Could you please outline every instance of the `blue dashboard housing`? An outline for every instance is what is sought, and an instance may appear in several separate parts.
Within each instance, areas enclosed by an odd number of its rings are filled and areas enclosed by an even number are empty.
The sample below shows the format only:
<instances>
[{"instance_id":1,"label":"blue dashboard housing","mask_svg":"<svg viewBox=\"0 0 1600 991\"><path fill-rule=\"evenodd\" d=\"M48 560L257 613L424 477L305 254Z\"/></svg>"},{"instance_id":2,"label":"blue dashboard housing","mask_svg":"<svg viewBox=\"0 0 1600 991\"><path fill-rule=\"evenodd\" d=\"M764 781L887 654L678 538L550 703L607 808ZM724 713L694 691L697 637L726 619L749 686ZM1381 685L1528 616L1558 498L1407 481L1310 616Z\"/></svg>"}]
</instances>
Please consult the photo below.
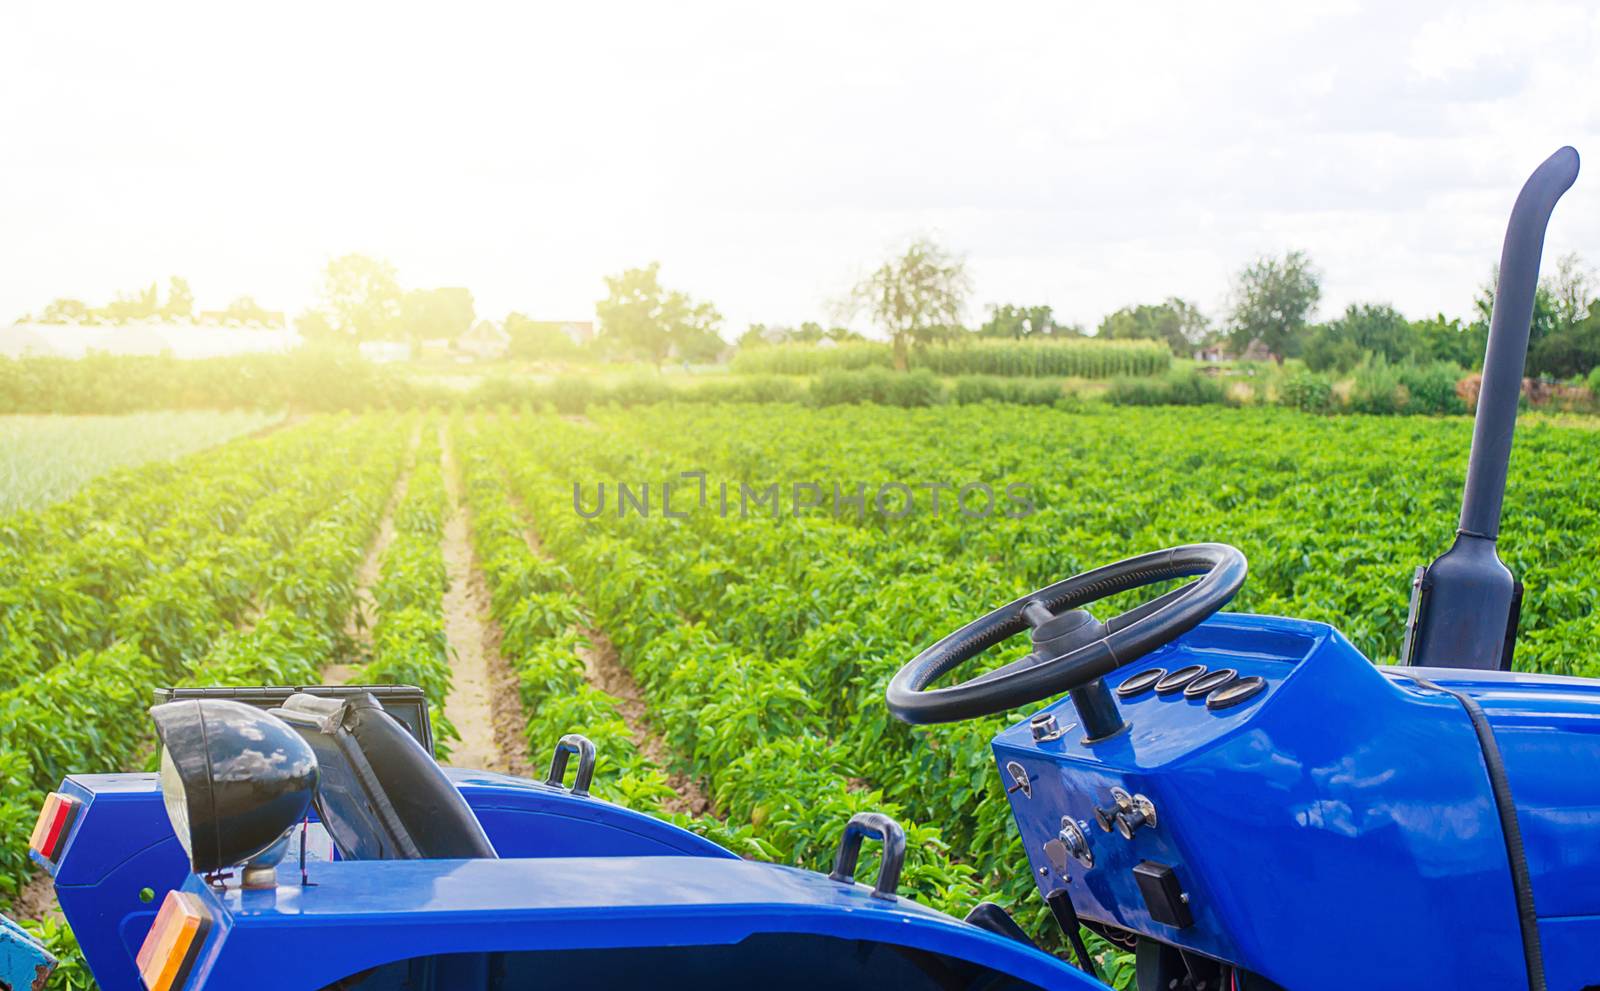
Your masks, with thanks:
<instances>
[{"instance_id":1,"label":"blue dashboard housing","mask_svg":"<svg viewBox=\"0 0 1600 991\"><path fill-rule=\"evenodd\" d=\"M1011 804L1041 893L1067 887L1081 916L1245 968L1296 991L1368 986L1525 987L1526 973L1506 846L1478 739L1459 699L1418 685L1411 674L1476 698L1490 719L1510 780L1529 861L1549 988L1574 991L1600 982L1600 746L1600 683L1582 679L1447 669L1376 668L1333 628L1318 623L1221 613L1185 636L1113 674L1112 687L1150 667L1230 668L1266 679L1266 689L1240 706L1212 711L1202 699L1149 691L1117 702L1129 729L1109 739L1087 745L1067 699L1047 707L1066 731L1056 739L1035 742L1026 721L999 733L992 746L1002 773L1012 761L1024 768L1030 787L1011 791ZM1142 861L1167 866L1180 884L1193 922L1183 927L1156 921L1133 872ZM1135 830L1131 840L1096 826L1095 809L1112 806L1112 788L1147 797L1156 809L1156 825ZM1044 847L1062 831L1065 816L1086 835L1093 864L1053 862Z\"/></svg>"}]
</instances>

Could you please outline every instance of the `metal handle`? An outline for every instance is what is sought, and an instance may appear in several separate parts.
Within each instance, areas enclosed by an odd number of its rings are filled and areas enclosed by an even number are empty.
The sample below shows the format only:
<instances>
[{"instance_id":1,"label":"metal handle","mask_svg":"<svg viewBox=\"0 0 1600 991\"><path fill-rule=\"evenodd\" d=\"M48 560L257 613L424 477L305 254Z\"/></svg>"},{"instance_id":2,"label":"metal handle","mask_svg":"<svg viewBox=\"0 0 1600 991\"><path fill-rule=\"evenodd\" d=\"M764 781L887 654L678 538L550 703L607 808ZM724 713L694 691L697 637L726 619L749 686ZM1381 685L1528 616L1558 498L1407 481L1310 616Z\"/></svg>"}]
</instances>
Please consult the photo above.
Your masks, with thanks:
<instances>
[{"instance_id":1,"label":"metal handle","mask_svg":"<svg viewBox=\"0 0 1600 991\"><path fill-rule=\"evenodd\" d=\"M558 788L562 786L569 755L577 754L579 758L578 767L570 794L577 797L587 797L595 766L596 750L592 742L580 734L567 734L558 741L545 784Z\"/></svg>"},{"instance_id":2,"label":"metal handle","mask_svg":"<svg viewBox=\"0 0 1600 991\"><path fill-rule=\"evenodd\" d=\"M848 822L843 835L830 879L845 884L854 884L854 876L863 839L869 836L879 839L883 844L882 862L871 896L894 901L905 858L906 842L904 830L894 819L881 813L863 812L854 815Z\"/></svg>"}]
</instances>

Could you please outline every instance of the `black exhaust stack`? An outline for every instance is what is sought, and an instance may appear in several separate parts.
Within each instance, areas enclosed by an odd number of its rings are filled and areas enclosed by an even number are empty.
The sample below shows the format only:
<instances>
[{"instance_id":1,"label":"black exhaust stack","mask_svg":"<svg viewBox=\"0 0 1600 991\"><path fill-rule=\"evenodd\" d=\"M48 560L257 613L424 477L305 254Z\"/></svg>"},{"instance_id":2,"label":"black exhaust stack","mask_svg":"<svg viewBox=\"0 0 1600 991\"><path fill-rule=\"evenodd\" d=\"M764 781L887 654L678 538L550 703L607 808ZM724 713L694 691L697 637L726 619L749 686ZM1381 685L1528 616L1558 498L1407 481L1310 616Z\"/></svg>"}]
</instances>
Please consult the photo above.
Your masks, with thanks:
<instances>
[{"instance_id":1,"label":"black exhaust stack","mask_svg":"<svg viewBox=\"0 0 1600 991\"><path fill-rule=\"evenodd\" d=\"M1457 536L1451 548L1415 577L1400 663L1415 666L1510 670L1522 596L1521 585L1497 556L1496 543L1546 228L1555 203L1577 178L1580 157L1572 147L1563 147L1541 164L1524 185L1513 208L1503 246Z\"/></svg>"}]
</instances>

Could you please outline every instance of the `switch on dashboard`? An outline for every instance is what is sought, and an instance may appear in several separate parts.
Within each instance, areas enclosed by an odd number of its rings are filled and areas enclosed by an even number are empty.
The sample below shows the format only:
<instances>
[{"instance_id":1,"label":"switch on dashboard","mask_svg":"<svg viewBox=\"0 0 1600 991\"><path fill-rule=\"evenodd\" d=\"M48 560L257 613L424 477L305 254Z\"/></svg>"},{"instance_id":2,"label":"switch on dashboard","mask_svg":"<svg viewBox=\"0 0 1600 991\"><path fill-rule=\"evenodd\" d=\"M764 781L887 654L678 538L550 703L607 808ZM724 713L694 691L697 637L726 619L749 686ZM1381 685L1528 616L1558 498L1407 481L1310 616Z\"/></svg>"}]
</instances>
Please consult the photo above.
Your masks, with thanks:
<instances>
[{"instance_id":1,"label":"switch on dashboard","mask_svg":"<svg viewBox=\"0 0 1600 991\"><path fill-rule=\"evenodd\" d=\"M1133 873L1146 906L1153 920L1160 923L1182 929L1192 925L1193 920L1188 903L1188 895L1184 892L1172 867L1145 859L1133 868Z\"/></svg>"}]
</instances>

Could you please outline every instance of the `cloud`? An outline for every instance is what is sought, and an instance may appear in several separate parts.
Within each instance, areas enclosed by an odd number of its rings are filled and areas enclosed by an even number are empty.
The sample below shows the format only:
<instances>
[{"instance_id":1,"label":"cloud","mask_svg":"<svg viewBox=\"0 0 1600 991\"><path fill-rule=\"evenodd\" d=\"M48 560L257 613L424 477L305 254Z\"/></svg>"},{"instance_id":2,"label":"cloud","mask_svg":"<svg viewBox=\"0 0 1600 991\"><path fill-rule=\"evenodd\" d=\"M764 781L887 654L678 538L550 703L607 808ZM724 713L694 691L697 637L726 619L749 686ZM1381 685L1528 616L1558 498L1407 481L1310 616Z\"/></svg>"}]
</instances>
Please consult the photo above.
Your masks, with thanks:
<instances>
[{"instance_id":1,"label":"cloud","mask_svg":"<svg viewBox=\"0 0 1600 991\"><path fill-rule=\"evenodd\" d=\"M285 6L271 13L196 3L158 15L124 6L11 5L0 16L0 130L7 138L0 211L0 318L38 309L56 294L101 298L179 272L209 307L243 292L291 311L312 302L323 261L353 249L390 257L409 285L468 285L489 317L515 308L543 317L587 317L608 273L659 258L665 282L716 302L733 326L820 318L853 277L914 232L934 232L972 260L979 302L1045 302L1090 327L1115 306L1180 293L1215 311L1233 272L1257 253L1304 247L1326 272L1325 308L1381 297L1411 312L1463 313L1498 250L1506 213L1524 175L1560 143L1600 149L1600 105L1589 97L1600 66L1600 15L1582 5L1169 3L1107 10L1074 5L869 5L825 2L787 9L745 4L522 5L410 14L389 5ZM1583 177L1557 215L1548 249L1600 255L1600 181Z\"/></svg>"}]
</instances>

